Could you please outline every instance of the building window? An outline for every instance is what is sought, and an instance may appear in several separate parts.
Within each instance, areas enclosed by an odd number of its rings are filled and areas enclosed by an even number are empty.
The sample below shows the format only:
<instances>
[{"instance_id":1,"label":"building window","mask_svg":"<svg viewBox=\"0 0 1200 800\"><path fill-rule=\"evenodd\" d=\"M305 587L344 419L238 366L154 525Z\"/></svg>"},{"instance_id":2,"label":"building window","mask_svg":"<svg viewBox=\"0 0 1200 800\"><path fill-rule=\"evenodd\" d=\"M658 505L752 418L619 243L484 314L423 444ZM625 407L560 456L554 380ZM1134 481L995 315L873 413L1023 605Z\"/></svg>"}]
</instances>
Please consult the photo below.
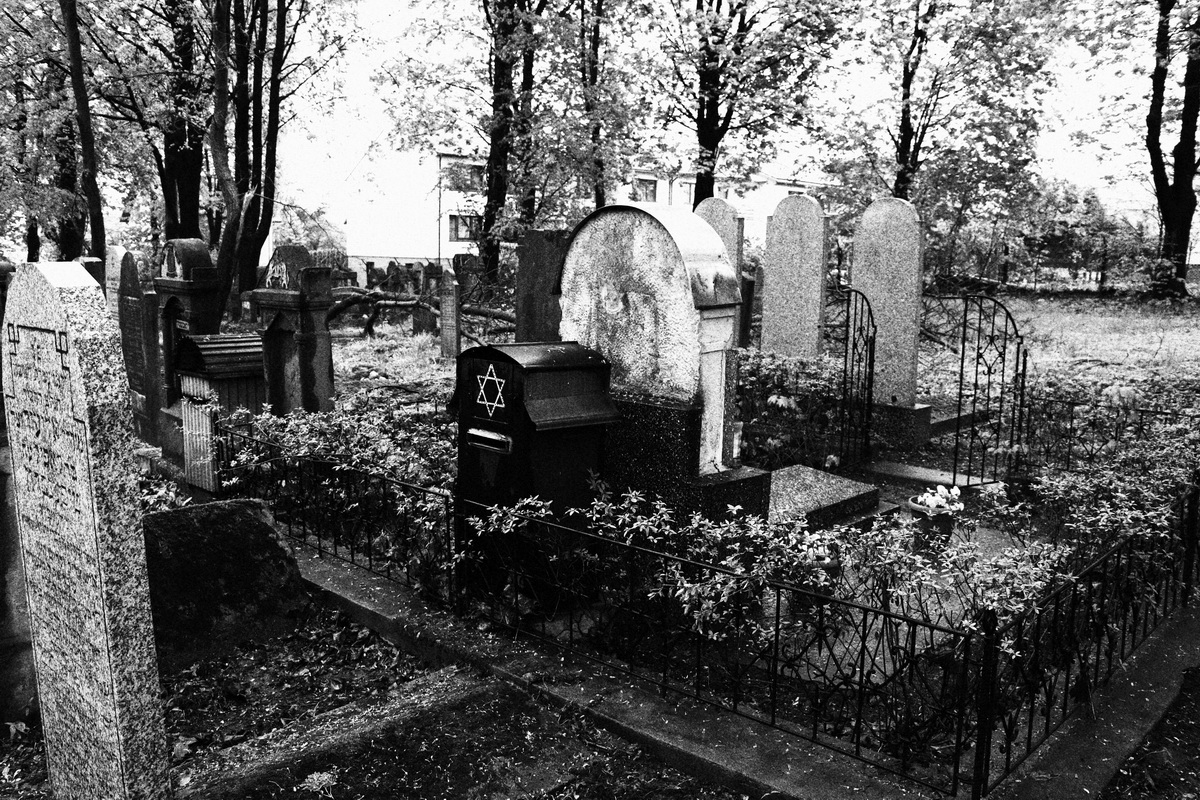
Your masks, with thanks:
<instances>
[{"instance_id":1,"label":"building window","mask_svg":"<svg viewBox=\"0 0 1200 800\"><path fill-rule=\"evenodd\" d=\"M478 215L449 215L449 240L455 242L472 242L481 240L482 217Z\"/></svg>"},{"instance_id":2,"label":"building window","mask_svg":"<svg viewBox=\"0 0 1200 800\"><path fill-rule=\"evenodd\" d=\"M677 184L679 192L679 197L678 204L685 205L690 208L694 205L695 191L695 186L694 182L686 181L682 181Z\"/></svg>"},{"instance_id":3,"label":"building window","mask_svg":"<svg viewBox=\"0 0 1200 800\"><path fill-rule=\"evenodd\" d=\"M651 179L635 178L632 184L631 200L639 202L646 202L650 203L657 202L657 179Z\"/></svg>"},{"instance_id":4,"label":"building window","mask_svg":"<svg viewBox=\"0 0 1200 800\"><path fill-rule=\"evenodd\" d=\"M482 192L485 186L485 169L483 165L471 164L459 162L454 162L445 165L442 170L443 174L444 186L447 190L467 193Z\"/></svg>"}]
</instances>

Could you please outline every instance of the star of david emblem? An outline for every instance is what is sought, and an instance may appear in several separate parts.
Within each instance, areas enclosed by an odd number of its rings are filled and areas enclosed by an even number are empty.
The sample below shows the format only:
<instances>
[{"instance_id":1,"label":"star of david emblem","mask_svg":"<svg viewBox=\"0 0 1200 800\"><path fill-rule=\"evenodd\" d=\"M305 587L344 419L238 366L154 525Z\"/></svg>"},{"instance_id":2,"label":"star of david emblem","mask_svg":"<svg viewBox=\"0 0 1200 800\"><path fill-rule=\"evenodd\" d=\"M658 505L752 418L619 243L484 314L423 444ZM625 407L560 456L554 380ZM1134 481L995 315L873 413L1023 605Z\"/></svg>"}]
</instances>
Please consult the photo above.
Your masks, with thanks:
<instances>
[{"instance_id":1,"label":"star of david emblem","mask_svg":"<svg viewBox=\"0 0 1200 800\"><path fill-rule=\"evenodd\" d=\"M489 365L486 376L482 375L476 375L479 386L479 392L476 402L486 408L489 418L493 416L495 409L506 407L502 392L506 381L497 376L494 369L494 365ZM489 385L494 385L494 399L490 396Z\"/></svg>"}]
</instances>

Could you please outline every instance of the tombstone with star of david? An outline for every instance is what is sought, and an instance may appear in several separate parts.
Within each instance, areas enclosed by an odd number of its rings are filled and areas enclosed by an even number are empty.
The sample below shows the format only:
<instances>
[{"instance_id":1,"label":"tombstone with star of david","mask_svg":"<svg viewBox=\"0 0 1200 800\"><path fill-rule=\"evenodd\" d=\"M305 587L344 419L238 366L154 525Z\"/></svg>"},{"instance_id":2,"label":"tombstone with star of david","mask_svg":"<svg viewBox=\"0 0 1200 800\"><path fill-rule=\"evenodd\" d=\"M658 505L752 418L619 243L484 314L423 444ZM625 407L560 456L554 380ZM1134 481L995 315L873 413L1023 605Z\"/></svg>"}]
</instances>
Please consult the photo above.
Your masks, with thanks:
<instances>
[{"instance_id":1,"label":"tombstone with star of david","mask_svg":"<svg viewBox=\"0 0 1200 800\"><path fill-rule=\"evenodd\" d=\"M600 354L571 341L474 347L458 356L456 391L450 407L459 419L458 447L459 465L456 490L459 497L482 506L511 505L525 497L536 496L552 502L560 511L590 502L589 471L600 472L607 426L620 417L608 394L610 367Z\"/></svg>"}]
</instances>

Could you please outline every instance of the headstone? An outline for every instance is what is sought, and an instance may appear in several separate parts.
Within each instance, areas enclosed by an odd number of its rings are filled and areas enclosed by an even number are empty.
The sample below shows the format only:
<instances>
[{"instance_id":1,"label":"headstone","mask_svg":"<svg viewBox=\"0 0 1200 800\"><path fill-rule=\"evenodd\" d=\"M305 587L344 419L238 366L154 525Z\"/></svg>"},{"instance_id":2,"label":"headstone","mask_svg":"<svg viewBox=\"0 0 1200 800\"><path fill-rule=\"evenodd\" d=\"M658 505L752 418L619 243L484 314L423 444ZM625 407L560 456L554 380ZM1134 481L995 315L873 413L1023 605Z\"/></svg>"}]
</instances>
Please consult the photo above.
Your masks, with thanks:
<instances>
[{"instance_id":1,"label":"headstone","mask_svg":"<svg viewBox=\"0 0 1200 800\"><path fill-rule=\"evenodd\" d=\"M440 285L442 273L442 268L435 263L427 263L416 268L414 277L417 285L415 292L418 296L421 302L431 306L435 303L440 302L441 292ZM440 328L436 315L428 308L419 305L412 308L412 330L414 335L423 334L436 334Z\"/></svg>"},{"instance_id":2,"label":"headstone","mask_svg":"<svg viewBox=\"0 0 1200 800\"><path fill-rule=\"evenodd\" d=\"M121 335L121 346L128 382L136 432L140 439L157 445L157 421L160 376L157 307L157 301L151 277L145 273L147 266L143 258L139 270L139 254L126 251L120 266L120 281L118 289L118 323Z\"/></svg>"},{"instance_id":3,"label":"headstone","mask_svg":"<svg viewBox=\"0 0 1200 800\"><path fill-rule=\"evenodd\" d=\"M651 491L682 510L724 516L729 505L739 505L750 513L767 515L771 474L735 465L734 435L735 337L739 300L738 277L717 234L706 222L688 210L633 204L608 206L593 213L576 228L565 257L561 282L562 340L578 342L602 353L611 365L615 400L623 419L609 430L605 460L605 478L617 484Z\"/></svg>"},{"instance_id":4,"label":"headstone","mask_svg":"<svg viewBox=\"0 0 1200 800\"><path fill-rule=\"evenodd\" d=\"M615 205L594 212L575 231L563 267L561 335L564 341L574 340L603 354L612 365L613 385L643 394L690 402L698 398L702 406L700 474L719 472L727 465L726 439L732 444L732 402L731 361L739 294L737 276L727 258L724 245L710 226L691 212L678 209Z\"/></svg>"},{"instance_id":5,"label":"headstone","mask_svg":"<svg viewBox=\"0 0 1200 800\"><path fill-rule=\"evenodd\" d=\"M3 364L8 434L12 449L18 517L49 770L55 798L164 798L171 794L150 609L126 380L121 363L118 333L96 281L78 263L40 263L23 265L14 280L6 314Z\"/></svg>"},{"instance_id":6,"label":"headstone","mask_svg":"<svg viewBox=\"0 0 1200 800\"><path fill-rule=\"evenodd\" d=\"M90 256L82 256L75 260L83 266L85 270L103 289L106 285L105 276L105 263L101 258Z\"/></svg>"},{"instance_id":7,"label":"headstone","mask_svg":"<svg viewBox=\"0 0 1200 800\"><path fill-rule=\"evenodd\" d=\"M570 237L570 231L530 229L522 236L517 248L518 267L515 278L514 302L516 317L515 341L522 342L561 341L559 330L561 315L558 285Z\"/></svg>"},{"instance_id":8,"label":"headstone","mask_svg":"<svg viewBox=\"0 0 1200 800\"><path fill-rule=\"evenodd\" d=\"M301 245L291 244L282 244L275 248L258 288L285 289L294 289L298 287L299 271L316 265L308 249Z\"/></svg>"},{"instance_id":9,"label":"headstone","mask_svg":"<svg viewBox=\"0 0 1200 800\"><path fill-rule=\"evenodd\" d=\"M874 202L865 211L854 240L853 284L870 302L877 328L874 382L874 397L881 403L907 408L915 406L919 331L921 310L923 241L918 214L908 201L895 198L884 198Z\"/></svg>"},{"instance_id":10,"label":"headstone","mask_svg":"<svg viewBox=\"0 0 1200 800\"><path fill-rule=\"evenodd\" d=\"M461 311L460 288L452 266L445 266L442 273L439 298L441 349L442 358L456 359L461 350Z\"/></svg>"},{"instance_id":11,"label":"headstone","mask_svg":"<svg viewBox=\"0 0 1200 800\"><path fill-rule=\"evenodd\" d=\"M311 266L300 272L297 286L292 289L256 289L253 294L262 329L262 358L267 384L267 399L273 413L283 415L295 410L332 411L334 393L331 337L325 315L333 302L331 269Z\"/></svg>"},{"instance_id":12,"label":"headstone","mask_svg":"<svg viewBox=\"0 0 1200 800\"><path fill-rule=\"evenodd\" d=\"M710 197L702 201L695 209L695 213L710 224L724 242L729 259L739 276L742 302L739 312L738 335L738 345L744 347L749 345L750 327L755 291L755 277L753 273L745 274L744 267L745 218L737 208L722 198Z\"/></svg>"},{"instance_id":13,"label":"headstone","mask_svg":"<svg viewBox=\"0 0 1200 800\"><path fill-rule=\"evenodd\" d=\"M128 251L123 247L115 245L111 245L106 248L105 279L105 297L111 313L115 318L118 313L122 263Z\"/></svg>"},{"instance_id":14,"label":"headstone","mask_svg":"<svg viewBox=\"0 0 1200 800\"><path fill-rule=\"evenodd\" d=\"M828 252L827 221L819 202L803 194L784 197L768 222L763 268L765 285L758 287L763 299L761 346L763 350L808 359L816 358L820 351L825 313L825 280Z\"/></svg>"}]
</instances>

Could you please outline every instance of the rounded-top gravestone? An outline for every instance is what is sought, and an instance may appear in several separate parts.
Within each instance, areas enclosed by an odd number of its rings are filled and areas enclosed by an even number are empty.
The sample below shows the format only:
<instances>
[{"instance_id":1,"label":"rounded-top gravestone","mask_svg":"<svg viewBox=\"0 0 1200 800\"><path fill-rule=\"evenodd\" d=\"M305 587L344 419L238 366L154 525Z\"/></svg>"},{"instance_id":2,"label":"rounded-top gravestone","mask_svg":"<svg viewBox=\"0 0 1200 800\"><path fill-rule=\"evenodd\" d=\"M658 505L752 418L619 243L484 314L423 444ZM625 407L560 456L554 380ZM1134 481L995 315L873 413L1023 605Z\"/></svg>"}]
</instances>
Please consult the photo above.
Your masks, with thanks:
<instances>
[{"instance_id":1,"label":"rounded-top gravestone","mask_svg":"<svg viewBox=\"0 0 1200 800\"><path fill-rule=\"evenodd\" d=\"M762 349L812 360L819 354L825 310L825 280L828 250L825 215L818 201L805 195L792 195L781 199L768 223L764 259L764 286L759 288L763 295Z\"/></svg>"},{"instance_id":2,"label":"rounded-top gravestone","mask_svg":"<svg viewBox=\"0 0 1200 800\"><path fill-rule=\"evenodd\" d=\"M710 225L688 210L630 205L610 205L591 214L575 229L563 265L561 339L577 341L604 354L613 367L613 385L692 400L700 389L701 310L736 306L740 301L738 279L722 241Z\"/></svg>"}]
</instances>

